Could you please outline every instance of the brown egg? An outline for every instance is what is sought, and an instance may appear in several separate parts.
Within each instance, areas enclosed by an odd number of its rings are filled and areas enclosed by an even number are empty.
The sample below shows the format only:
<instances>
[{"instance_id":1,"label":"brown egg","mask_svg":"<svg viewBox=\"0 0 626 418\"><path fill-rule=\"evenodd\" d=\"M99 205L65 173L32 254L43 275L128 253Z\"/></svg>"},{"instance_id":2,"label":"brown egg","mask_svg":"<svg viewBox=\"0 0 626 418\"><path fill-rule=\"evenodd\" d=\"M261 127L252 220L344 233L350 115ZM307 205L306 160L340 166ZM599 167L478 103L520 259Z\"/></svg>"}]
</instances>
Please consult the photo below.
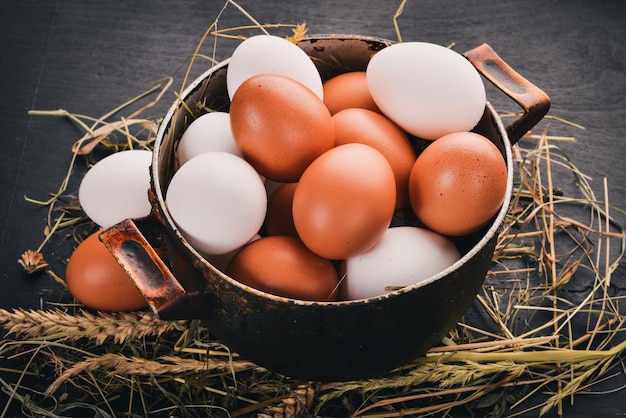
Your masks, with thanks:
<instances>
[{"instance_id":1,"label":"brown egg","mask_svg":"<svg viewBox=\"0 0 626 418\"><path fill-rule=\"evenodd\" d=\"M409 179L409 193L411 205L417 217L429 228L444 235L453 236L463 236L479 230L498 212L504 200L507 184L507 171L506 164L498 148L485 137L471 132L460 132L446 135L436 140L424 150L416 160Z\"/></svg>"},{"instance_id":2,"label":"brown egg","mask_svg":"<svg viewBox=\"0 0 626 418\"><path fill-rule=\"evenodd\" d=\"M297 237L298 235L293 221L292 210L293 196L298 183L284 183L274 191L268 200L268 206L265 221L266 232L270 235L284 235Z\"/></svg>"},{"instance_id":3,"label":"brown egg","mask_svg":"<svg viewBox=\"0 0 626 418\"><path fill-rule=\"evenodd\" d=\"M384 156L372 147L364 144L353 143L338 146L326 152L312 163L303 174L295 191L292 210L295 226L299 236L307 247L320 256L330 259L342 259L354 256L366 251L376 244L389 226L394 213L396 197L396 189L393 171Z\"/></svg>"},{"instance_id":4,"label":"brown egg","mask_svg":"<svg viewBox=\"0 0 626 418\"><path fill-rule=\"evenodd\" d=\"M282 236L266 236L243 247L232 259L227 269L227 274L236 280L253 288L275 295L302 300L321 301L336 300L338 281L336 270L331 262L313 253L304 246L300 240L294 237Z\"/></svg>"},{"instance_id":5,"label":"brown egg","mask_svg":"<svg viewBox=\"0 0 626 418\"><path fill-rule=\"evenodd\" d=\"M401 209L407 206L409 200L408 195L408 179L417 155L403 130L384 116L371 110L358 108L349 108L340 111L333 115L333 120L335 128L335 146L350 143L362 143L371 146L383 154L393 170L396 183L396 209Z\"/></svg>"},{"instance_id":6,"label":"brown egg","mask_svg":"<svg viewBox=\"0 0 626 418\"><path fill-rule=\"evenodd\" d=\"M362 108L374 111L380 113L379 109L372 97L369 90L366 79L366 74L364 71L349 72L338 75L328 80L323 84L324 102L332 115L344 109L351 108Z\"/></svg>"},{"instance_id":7,"label":"brown egg","mask_svg":"<svg viewBox=\"0 0 626 418\"><path fill-rule=\"evenodd\" d=\"M77 301L92 309L109 312L134 311L148 306L146 300L135 286L127 274L99 239L96 231L77 246L69 259L66 270L66 282L70 292Z\"/></svg>"},{"instance_id":8,"label":"brown egg","mask_svg":"<svg viewBox=\"0 0 626 418\"><path fill-rule=\"evenodd\" d=\"M230 118L233 137L244 158L263 176L278 182L296 182L307 166L316 158L334 145L334 129L330 113L322 101L313 91L291 78L274 74L261 74L249 78L239 86L232 100L230 108Z\"/></svg>"}]
</instances>

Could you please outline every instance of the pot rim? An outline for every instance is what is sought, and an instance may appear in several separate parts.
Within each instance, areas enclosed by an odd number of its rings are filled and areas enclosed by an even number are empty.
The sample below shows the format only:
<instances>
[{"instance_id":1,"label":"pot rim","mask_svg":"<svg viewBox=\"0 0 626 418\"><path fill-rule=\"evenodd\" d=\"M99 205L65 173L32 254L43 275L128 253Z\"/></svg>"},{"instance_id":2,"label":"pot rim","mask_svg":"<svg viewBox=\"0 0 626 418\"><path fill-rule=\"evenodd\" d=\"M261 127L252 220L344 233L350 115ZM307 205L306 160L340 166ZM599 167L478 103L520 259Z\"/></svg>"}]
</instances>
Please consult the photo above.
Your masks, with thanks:
<instances>
[{"instance_id":1,"label":"pot rim","mask_svg":"<svg viewBox=\"0 0 626 418\"><path fill-rule=\"evenodd\" d=\"M394 298L406 293L415 291L451 274L478 254L499 231L505 217L508 212L513 188L513 175L512 146L502 121L491 104L487 99L485 105L504 147L504 157L507 168L507 184L504 199L501 207L496 216L492 219L489 227L479 241L470 248L462 257L449 267L430 277L417 283L388 292L378 296L362 299L335 301L310 301L274 295L248 286L227 275L213 265L186 240L177 227L167 208L164 192L159 180L159 161L163 139L167 131L171 128L173 119L177 111L182 108L181 100L176 99L170 106L159 126L155 140L150 169L150 181L156 200L153 204L157 204L163 217L167 224L166 228L170 229L192 255L216 275L234 285L257 296L279 302L304 305L334 306L371 303L376 301ZM228 66L230 57L213 65L192 81L190 85L184 89L180 97L184 101L207 79L211 77L215 72ZM390 45L395 42L386 39L368 36L337 34L321 34L304 37L303 41L327 40L332 39L347 39L360 41L381 43Z\"/></svg>"}]
</instances>

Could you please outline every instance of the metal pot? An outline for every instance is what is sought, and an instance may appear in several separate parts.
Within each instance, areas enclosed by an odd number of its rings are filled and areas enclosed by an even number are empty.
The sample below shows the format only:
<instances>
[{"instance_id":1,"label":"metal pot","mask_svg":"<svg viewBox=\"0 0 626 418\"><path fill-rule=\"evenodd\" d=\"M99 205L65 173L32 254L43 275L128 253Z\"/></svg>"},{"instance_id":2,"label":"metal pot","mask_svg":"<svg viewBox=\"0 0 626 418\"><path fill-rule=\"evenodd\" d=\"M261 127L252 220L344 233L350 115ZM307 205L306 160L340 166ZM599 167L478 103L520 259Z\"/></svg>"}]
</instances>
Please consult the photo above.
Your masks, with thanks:
<instances>
[{"instance_id":1,"label":"metal pot","mask_svg":"<svg viewBox=\"0 0 626 418\"><path fill-rule=\"evenodd\" d=\"M102 232L100 238L130 275L157 315L164 319L204 319L211 331L234 351L263 367L296 378L320 381L343 380L378 376L423 354L441 340L464 314L482 285L493 256L499 230L508 209L513 180L511 146L547 113L550 103L548 96L518 74L499 58L488 45L484 44L464 54L478 71L523 108L524 114L506 128L492 107L487 101L484 116L474 130L491 139L500 149L508 167L508 188L503 206L490 224L481 231L456 242L464 255L453 266L423 282L367 300L334 302L312 302L275 296L252 289L223 274L203 258L182 236L167 211L164 198L166 189L175 169L174 153L177 143L190 120L190 111L197 117L204 103L210 108L227 111L229 103L225 83L228 61L215 65L196 80L182 94L185 106L177 100L168 111L158 132L153 153L150 196L153 206L153 213L145 219L127 220ZM312 57L324 79L345 71L364 70L371 56L393 42L382 39L349 35L322 35L304 39L298 45Z\"/></svg>"}]
</instances>

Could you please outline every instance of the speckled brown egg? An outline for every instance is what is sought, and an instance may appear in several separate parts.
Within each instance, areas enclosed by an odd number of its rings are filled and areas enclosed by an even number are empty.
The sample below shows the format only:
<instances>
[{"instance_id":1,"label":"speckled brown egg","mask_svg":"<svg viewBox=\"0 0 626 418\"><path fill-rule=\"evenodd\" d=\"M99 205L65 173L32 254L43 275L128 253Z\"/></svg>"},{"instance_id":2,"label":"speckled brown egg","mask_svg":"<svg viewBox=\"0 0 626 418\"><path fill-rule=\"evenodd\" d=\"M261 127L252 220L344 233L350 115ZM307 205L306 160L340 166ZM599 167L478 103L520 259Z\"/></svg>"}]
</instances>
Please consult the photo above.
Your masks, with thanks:
<instances>
[{"instance_id":1,"label":"speckled brown egg","mask_svg":"<svg viewBox=\"0 0 626 418\"><path fill-rule=\"evenodd\" d=\"M326 152L312 163L303 174L295 190L292 209L294 224L299 236L307 247L320 256L335 260L355 256L373 247L380 239L390 224L394 212L396 197L396 189L393 171L384 156L370 145L356 143L338 146Z\"/></svg>"},{"instance_id":2,"label":"speckled brown egg","mask_svg":"<svg viewBox=\"0 0 626 418\"><path fill-rule=\"evenodd\" d=\"M259 74L248 79L241 84L234 95L230 108L230 118L233 137L244 158L263 176L278 182L296 182L302 173L311 162L334 145L334 128L330 113L320 98L308 88L291 78L274 74Z\"/></svg>"},{"instance_id":3,"label":"speckled brown egg","mask_svg":"<svg viewBox=\"0 0 626 418\"><path fill-rule=\"evenodd\" d=\"M408 182L410 173L417 156L407 136L401 128L384 116L371 110L359 108L349 108L340 111L333 115L333 120L335 127L335 146L350 143L362 143L371 146L383 154L393 170L396 183L396 209L401 209L407 206L409 200L408 195Z\"/></svg>"},{"instance_id":4,"label":"speckled brown egg","mask_svg":"<svg viewBox=\"0 0 626 418\"><path fill-rule=\"evenodd\" d=\"M497 147L485 137L472 132L461 132L446 135L436 140L425 149L417 159L412 169L409 180L409 190L410 202L414 212L421 222L429 228L444 235L453 236L462 236L475 232L488 223L499 210L504 200L507 186L507 170L505 161Z\"/></svg>"},{"instance_id":5,"label":"speckled brown egg","mask_svg":"<svg viewBox=\"0 0 626 418\"><path fill-rule=\"evenodd\" d=\"M349 108L363 108L380 113L380 110L374 101L370 93L366 77L366 72L362 71L355 71L341 74L331 78L323 84L324 102L333 115L341 110Z\"/></svg>"},{"instance_id":6,"label":"speckled brown egg","mask_svg":"<svg viewBox=\"0 0 626 418\"><path fill-rule=\"evenodd\" d=\"M66 270L66 282L70 292L77 301L92 309L109 312L134 311L148 306L146 300L135 286L127 274L99 239L97 232L92 234L79 244L70 257Z\"/></svg>"},{"instance_id":7,"label":"speckled brown egg","mask_svg":"<svg viewBox=\"0 0 626 418\"><path fill-rule=\"evenodd\" d=\"M233 257L227 269L227 274L236 280L251 287L274 295L303 300L318 301L336 300L337 294L338 278L334 265L328 260L313 253L296 237L282 236L267 236L252 242L244 247Z\"/></svg>"}]
</instances>

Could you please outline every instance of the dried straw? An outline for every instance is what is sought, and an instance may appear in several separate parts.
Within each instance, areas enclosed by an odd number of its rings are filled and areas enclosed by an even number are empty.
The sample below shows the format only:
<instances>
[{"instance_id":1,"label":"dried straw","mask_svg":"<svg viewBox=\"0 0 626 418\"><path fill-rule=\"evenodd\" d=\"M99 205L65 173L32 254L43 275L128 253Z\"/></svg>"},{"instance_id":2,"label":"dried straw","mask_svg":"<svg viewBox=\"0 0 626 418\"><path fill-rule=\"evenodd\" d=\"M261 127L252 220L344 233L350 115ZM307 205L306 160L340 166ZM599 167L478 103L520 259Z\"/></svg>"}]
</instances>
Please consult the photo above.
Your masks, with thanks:
<instances>
[{"instance_id":1,"label":"dried straw","mask_svg":"<svg viewBox=\"0 0 626 418\"><path fill-rule=\"evenodd\" d=\"M87 359L76 364L61 374L46 390L46 394L52 394L65 382L75 375L101 369L108 369L110 374L135 375L164 375L181 374L187 372L197 373L217 371L222 372L227 371L233 373L259 367L252 363L245 361L227 361L213 358L206 361L182 358L178 356L163 356L156 360L150 360L140 357L129 357L119 354L108 353L100 356Z\"/></svg>"},{"instance_id":2,"label":"dried straw","mask_svg":"<svg viewBox=\"0 0 626 418\"><path fill-rule=\"evenodd\" d=\"M174 322L159 320L151 312L121 313L106 313L102 312L94 313L84 310L74 313L65 312L58 309L48 310L34 310L14 309L10 311L0 308L0 322L9 333L15 334L16 338L27 340L53 340L76 341L84 338L93 339L98 346L110 340L117 345L133 340L141 339L147 336L159 336L167 332L184 326L184 321Z\"/></svg>"},{"instance_id":3,"label":"dried straw","mask_svg":"<svg viewBox=\"0 0 626 418\"><path fill-rule=\"evenodd\" d=\"M501 230L491 269L472 309L478 324L468 315L441 344L423 356L379 378L345 382L303 383L266 371L230 352L198 321L166 322L147 312L111 314L92 312L69 305L47 310L0 310L0 322L8 332L0 347L0 355L16 360L31 356L21 370L13 370L22 376L41 372L51 365L55 370L46 394L58 394L65 385L81 389L77 394L62 393L52 409L43 407L50 398L25 395L25 388L2 381L0 386L28 412L54 417L54 408L90 408L102 415L117 415L111 401L121 397L129 398L127 412L145 415L194 414L197 410L230 416L286 417L347 415L369 417L446 414L461 406L481 414L514 416L532 411L542 414L554 409L562 415L567 401L598 384L626 375L624 364L626 317L611 279L626 251L626 232L610 215L624 210L609 203L608 180L603 178L603 197L595 197L591 178L580 172L573 162L556 144L575 141L573 136L549 135L547 126L540 135L530 132L513 148L517 170L511 207ZM72 167L80 149L89 153L97 146L116 150L135 146L150 147L158 119L141 119L137 113L113 121L111 116L125 109L124 105L98 119L62 111L37 111L33 114L67 117L86 131L73 151ZM86 220L72 209L57 206L60 199L67 198L65 187L72 172L71 166L64 182L50 200L31 202L49 207L49 218L44 241L36 251L26 252L21 261L25 268L44 269L57 281L63 282L42 257L42 247L55 234L66 228L76 228ZM240 32L254 27L261 31L290 25L261 25L234 1L226 1L220 13L232 6L252 23L237 28L219 29L214 21L193 53L182 89L206 39L222 37L242 39ZM556 187L566 174L572 177L581 196L567 196ZM140 100L158 92L157 98L141 109L149 108L160 99L170 83L169 79L136 98ZM568 290L582 278L589 281L588 291L574 301ZM546 117L553 123L577 129L585 128L554 116ZM404 0L394 15L394 25L401 41L398 20L406 4ZM294 40L306 33L306 25L292 25ZM580 207L575 219L564 209ZM501 118L518 116L509 112L501 112ZM82 147L89 140L93 148ZM71 346L80 340L80 348ZM132 132L136 128L144 137Z\"/></svg>"}]
</instances>

